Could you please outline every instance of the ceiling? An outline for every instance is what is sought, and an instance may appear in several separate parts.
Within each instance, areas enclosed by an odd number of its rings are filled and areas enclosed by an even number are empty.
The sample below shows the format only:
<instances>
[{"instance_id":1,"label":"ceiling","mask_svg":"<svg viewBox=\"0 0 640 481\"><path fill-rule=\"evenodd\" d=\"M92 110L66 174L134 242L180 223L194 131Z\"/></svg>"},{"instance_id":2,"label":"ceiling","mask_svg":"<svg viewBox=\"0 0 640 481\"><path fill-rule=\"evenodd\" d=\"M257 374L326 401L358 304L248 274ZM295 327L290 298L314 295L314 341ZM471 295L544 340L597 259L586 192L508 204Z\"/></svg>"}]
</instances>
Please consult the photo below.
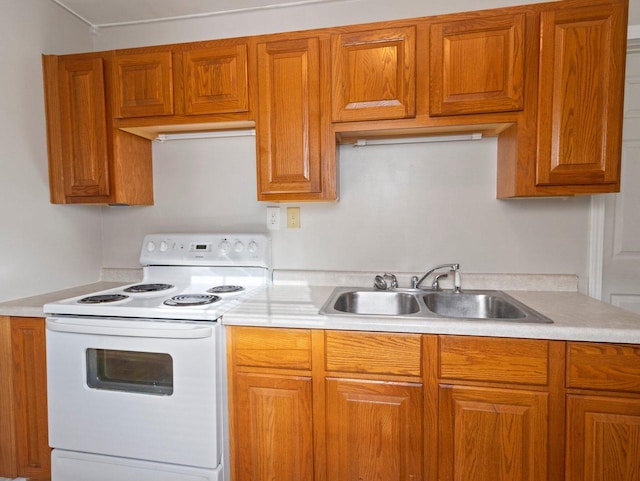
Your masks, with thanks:
<instances>
[{"instance_id":1,"label":"ceiling","mask_svg":"<svg viewBox=\"0 0 640 481\"><path fill-rule=\"evenodd\" d=\"M327 3L349 0L51 0L90 26L97 27L143 23L173 19L215 15L252 10L279 8L285 6L320 3Z\"/></svg>"}]
</instances>

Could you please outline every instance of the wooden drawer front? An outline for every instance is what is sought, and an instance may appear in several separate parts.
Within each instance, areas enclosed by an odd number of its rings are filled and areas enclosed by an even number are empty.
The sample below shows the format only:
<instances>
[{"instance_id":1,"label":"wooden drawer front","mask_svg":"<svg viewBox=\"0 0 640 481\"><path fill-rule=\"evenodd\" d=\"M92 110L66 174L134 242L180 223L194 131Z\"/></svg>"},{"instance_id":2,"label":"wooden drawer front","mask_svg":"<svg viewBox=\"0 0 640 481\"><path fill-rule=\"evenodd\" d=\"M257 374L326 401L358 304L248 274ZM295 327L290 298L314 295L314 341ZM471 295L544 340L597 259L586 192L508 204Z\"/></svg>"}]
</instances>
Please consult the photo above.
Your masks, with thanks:
<instances>
[{"instance_id":1,"label":"wooden drawer front","mask_svg":"<svg viewBox=\"0 0 640 481\"><path fill-rule=\"evenodd\" d=\"M327 331L325 335L326 351L326 371L333 371L378 374L389 374L415 376L421 376L421 336L416 334L374 333L333 331Z\"/></svg>"},{"instance_id":2,"label":"wooden drawer front","mask_svg":"<svg viewBox=\"0 0 640 481\"><path fill-rule=\"evenodd\" d=\"M231 341L234 347L235 362L237 366L246 366L280 368L300 369L311 370L311 332L308 330L269 328L233 327L231 331Z\"/></svg>"},{"instance_id":3,"label":"wooden drawer front","mask_svg":"<svg viewBox=\"0 0 640 481\"><path fill-rule=\"evenodd\" d=\"M567 388L578 388L635 392L640 392L640 346L599 343L569 342L567 348Z\"/></svg>"},{"instance_id":4,"label":"wooden drawer front","mask_svg":"<svg viewBox=\"0 0 640 481\"><path fill-rule=\"evenodd\" d=\"M548 368L549 346L547 341L519 339L451 336L440 336L440 377L447 379L524 384L533 385L546 385L548 381Z\"/></svg>"}]
</instances>

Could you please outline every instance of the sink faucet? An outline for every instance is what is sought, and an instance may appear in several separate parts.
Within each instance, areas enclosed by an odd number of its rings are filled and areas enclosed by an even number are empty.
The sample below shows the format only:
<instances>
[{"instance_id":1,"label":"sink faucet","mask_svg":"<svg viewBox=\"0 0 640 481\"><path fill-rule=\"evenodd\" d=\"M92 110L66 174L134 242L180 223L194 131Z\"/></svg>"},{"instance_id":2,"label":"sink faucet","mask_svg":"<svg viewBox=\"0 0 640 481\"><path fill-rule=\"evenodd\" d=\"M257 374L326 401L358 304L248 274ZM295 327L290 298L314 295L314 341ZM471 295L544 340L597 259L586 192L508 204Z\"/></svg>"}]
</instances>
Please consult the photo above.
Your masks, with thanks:
<instances>
[{"instance_id":1,"label":"sink faucet","mask_svg":"<svg viewBox=\"0 0 640 481\"><path fill-rule=\"evenodd\" d=\"M398 287L398 282L396 277L394 274L386 273L382 275L376 275L374 279L374 288L381 290L385 290L394 289ZM387 284L387 279L389 279L391 283Z\"/></svg>"},{"instance_id":2,"label":"sink faucet","mask_svg":"<svg viewBox=\"0 0 640 481\"><path fill-rule=\"evenodd\" d=\"M433 273L442 269L447 269L454 273L453 291L456 293L460 293L462 291L461 287L460 266L459 264L444 264L435 267L429 270L419 279L416 275L411 278L411 286L416 289ZM447 274L440 274L435 277L432 284L432 289L439 290L439 280L444 277L447 277Z\"/></svg>"}]
</instances>

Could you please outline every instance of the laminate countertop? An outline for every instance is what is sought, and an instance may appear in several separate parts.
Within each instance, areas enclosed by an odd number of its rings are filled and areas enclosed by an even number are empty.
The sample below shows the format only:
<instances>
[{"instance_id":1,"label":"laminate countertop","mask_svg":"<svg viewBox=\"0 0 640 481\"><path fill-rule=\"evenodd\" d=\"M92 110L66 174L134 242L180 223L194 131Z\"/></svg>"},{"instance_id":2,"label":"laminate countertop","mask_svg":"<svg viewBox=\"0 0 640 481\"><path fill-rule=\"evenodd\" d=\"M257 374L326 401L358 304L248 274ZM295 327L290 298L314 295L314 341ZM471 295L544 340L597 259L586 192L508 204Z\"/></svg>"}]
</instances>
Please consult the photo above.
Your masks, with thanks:
<instances>
[{"instance_id":1,"label":"laminate countertop","mask_svg":"<svg viewBox=\"0 0 640 481\"><path fill-rule=\"evenodd\" d=\"M541 291L519 291L505 290L506 293L552 320L553 324L540 324L504 321L442 319L402 318L350 315L329 316L321 315L319 311L335 288L330 286L272 286L257 294L223 316L223 325L293 328L381 331L527 338L640 344L640 315L628 311L575 292Z\"/></svg>"}]
</instances>

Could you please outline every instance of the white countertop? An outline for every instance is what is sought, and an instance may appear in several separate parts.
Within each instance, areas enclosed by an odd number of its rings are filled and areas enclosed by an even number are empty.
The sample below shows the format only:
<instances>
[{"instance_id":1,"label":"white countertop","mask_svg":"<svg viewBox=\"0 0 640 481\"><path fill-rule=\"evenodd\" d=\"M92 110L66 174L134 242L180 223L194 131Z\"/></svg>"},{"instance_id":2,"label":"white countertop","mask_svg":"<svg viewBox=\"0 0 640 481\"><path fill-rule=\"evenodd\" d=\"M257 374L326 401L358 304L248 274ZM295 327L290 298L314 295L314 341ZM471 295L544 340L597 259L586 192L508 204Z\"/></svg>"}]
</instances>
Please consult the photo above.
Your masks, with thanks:
<instances>
[{"instance_id":1,"label":"white countertop","mask_svg":"<svg viewBox=\"0 0 640 481\"><path fill-rule=\"evenodd\" d=\"M371 273L346 273L303 271L274 271L274 284L223 316L223 324L229 325L404 332L487 336L629 343L640 344L640 316L576 292L577 278L571 275L561 275L465 274L463 289L492 289L503 290L528 306L553 320L554 324L535 324L505 321L492 321L379 317L371 316L325 316L318 313L336 285L346 286L369 285ZM63 299L91 293L138 281L142 272L132 269L110 269L103 273L103 281L17 300L0 303L0 316L43 317L43 304Z\"/></svg>"},{"instance_id":2,"label":"white countertop","mask_svg":"<svg viewBox=\"0 0 640 481\"><path fill-rule=\"evenodd\" d=\"M224 325L380 331L485 336L627 343L640 343L640 315L616 307L575 292L541 291L504 291L528 306L553 320L553 324L539 324L505 321L493 321L405 318L342 315L338 316L322 316L318 312L335 288L330 286L285 286L271 286L223 316Z\"/></svg>"}]
</instances>

